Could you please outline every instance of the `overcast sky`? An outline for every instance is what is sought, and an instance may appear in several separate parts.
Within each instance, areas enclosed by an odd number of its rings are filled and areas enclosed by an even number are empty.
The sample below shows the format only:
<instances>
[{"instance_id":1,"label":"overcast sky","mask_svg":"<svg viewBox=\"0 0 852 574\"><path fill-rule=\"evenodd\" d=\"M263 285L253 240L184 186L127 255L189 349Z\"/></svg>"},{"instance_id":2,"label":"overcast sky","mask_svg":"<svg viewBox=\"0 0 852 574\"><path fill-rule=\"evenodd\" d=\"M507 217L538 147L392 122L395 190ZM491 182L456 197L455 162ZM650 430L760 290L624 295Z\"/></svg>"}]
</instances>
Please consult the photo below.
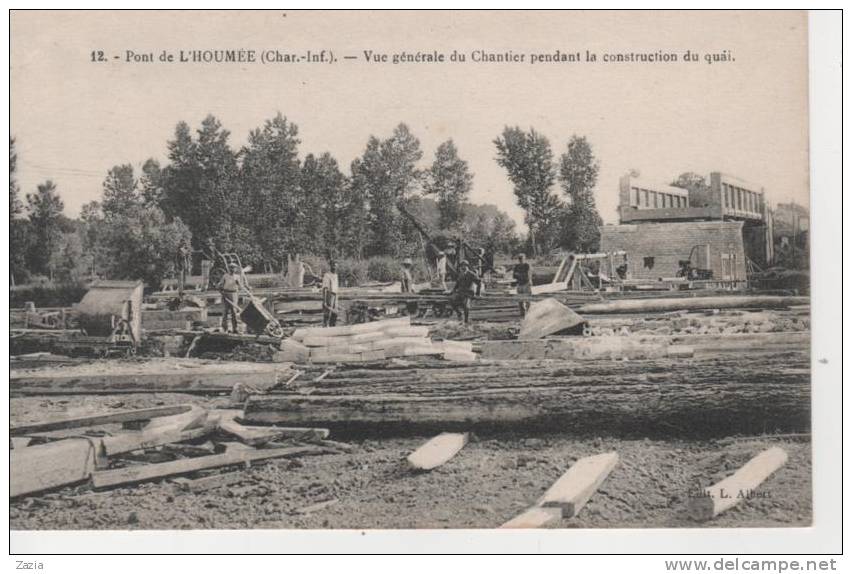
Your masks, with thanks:
<instances>
[{"instance_id":1,"label":"overcast sky","mask_svg":"<svg viewBox=\"0 0 852 574\"><path fill-rule=\"evenodd\" d=\"M528 13L286 13L272 11L256 13L37 13L13 13L11 27L11 132L17 138L19 183L25 194L48 177L57 183L69 216L76 216L82 204L100 197L102 179L111 166L127 162L139 167L149 156L165 161L166 144L179 120L196 128L207 113L215 114L230 132L234 149L245 143L248 132L280 111L300 127L301 155L331 151L347 174L350 161L362 152L369 134L387 138L398 122L406 122L421 142L426 167L440 142L452 137L475 175L472 202L497 204L520 222L522 218L504 171L495 162L493 140L506 125L533 126L548 137L558 157L572 134L587 136L602 166L595 196L604 221L616 223L618 177L634 168L645 178L666 183L683 171L724 171L763 186L770 201L808 203L806 15L798 12L755 13L662 12ZM293 52L332 50L339 61L335 64L124 64L125 50L158 55L162 50L241 49ZM681 54L686 50L717 53L729 49L736 61L725 63L629 64L600 62L603 54L664 51ZM363 50L388 53L456 50L469 56L465 64L366 64ZM596 51L599 63L529 63L530 52L556 52ZM469 55L473 51L526 53L525 62L506 64L473 63ZM109 62L91 63L92 50L104 50Z\"/></svg>"}]
</instances>

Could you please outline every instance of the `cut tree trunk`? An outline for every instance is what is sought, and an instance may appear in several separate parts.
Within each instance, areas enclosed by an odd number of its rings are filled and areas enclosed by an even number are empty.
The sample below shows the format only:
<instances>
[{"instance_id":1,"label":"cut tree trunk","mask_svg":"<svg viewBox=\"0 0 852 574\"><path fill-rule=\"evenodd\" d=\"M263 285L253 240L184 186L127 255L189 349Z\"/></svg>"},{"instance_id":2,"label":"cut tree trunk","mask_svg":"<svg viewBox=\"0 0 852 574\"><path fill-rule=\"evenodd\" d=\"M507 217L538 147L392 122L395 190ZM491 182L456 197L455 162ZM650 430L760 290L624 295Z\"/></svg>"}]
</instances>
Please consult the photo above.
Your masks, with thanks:
<instances>
[{"instance_id":1,"label":"cut tree trunk","mask_svg":"<svg viewBox=\"0 0 852 574\"><path fill-rule=\"evenodd\" d=\"M810 380L808 352L757 355L744 362L743 357L729 356L703 360L605 361L589 363L576 362L522 363L448 369L366 370L337 371L310 388L310 394L274 394L250 397L243 418L248 423L285 423L289 425L334 427L381 427L382 432L404 434L418 429L467 431L477 427L540 428L586 432L609 431L634 435L658 432L687 436L726 435L742 432L798 432L810 428Z\"/></svg>"}]
</instances>

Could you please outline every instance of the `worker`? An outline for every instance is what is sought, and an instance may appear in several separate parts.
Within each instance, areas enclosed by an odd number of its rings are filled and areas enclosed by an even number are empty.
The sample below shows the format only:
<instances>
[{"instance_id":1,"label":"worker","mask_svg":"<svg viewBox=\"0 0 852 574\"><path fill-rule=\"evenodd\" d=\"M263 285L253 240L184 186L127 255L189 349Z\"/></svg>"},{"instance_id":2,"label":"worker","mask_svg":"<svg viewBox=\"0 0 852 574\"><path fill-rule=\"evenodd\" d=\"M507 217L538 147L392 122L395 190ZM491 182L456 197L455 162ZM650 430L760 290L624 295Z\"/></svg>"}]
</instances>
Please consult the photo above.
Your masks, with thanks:
<instances>
[{"instance_id":1,"label":"worker","mask_svg":"<svg viewBox=\"0 0 852 574\"><path fill-rule=\"evenodd\" d=\"M329 269L322 277L323 327L332 327L336 325L339 310L338 305L339 280L336 271L336 263L332 260L329 265Z\"/></svg>"},{"instance_id":2,"label":"worker","mask_svg":"<svg viewBox=\"0 0 852 574\"><path fill-rule=\"evenodd\" d=\"M402 261L401 280L401 291L404 293L414 293L413 284L412 269L413 263L411 259L407 257Z\"/></svg>"},{"instance_id":3,"label":"worker","mask_svg":"<svg viewBox=\"0 0 852 574\"><path fill-rule=\"evenodd\" d=\"M525 254L521 253L518 257L518 264L515 265L513 272L513 277L517 284L517 292L520 297L519 306L521 316L524 318L530 306L529 295L531 295L532 279L532 271L531 266L525 261Z\"/></svg>"},{"instance_id":4,"label":"worker","mask_svg":"<svg viewBox=\"0 0 852 574\"><path fill-rule=\"evenodd\" d=\"M484 248L478 248L476 252L476 256L475 271L482 281L482 285L481 292L484 292L485 274L488 270L486 266L485 253L486 253Z\"/></svg>"},{"instance_id":5,"label":"worker","mask_svg":"<svg viewBox=\"0 0 852 574\"><path fill-rule=\"evenodd\" d=\"M240 271L239 267L236 263L232 263L221 279L218 286L221 293L224 306L224 312L222 322L222 327L225 332L229 332L228 327L229 318L233 327L233 333L238 333L239 294L242 286Z\"/></svg>"},{"instance_id":6,"label":"worker","mask_svg":"<svg viewBox=\"0 0 852 574\"><path fill-rule=\"evenodd\" d=\"M469 315L472 299L480 295L482 283L480 278L476 273L472 271L467 260L462 260L460 263L456 281L453 289L450 294L450 304L460 320L463 314L464 323L469 324Z\"/></svg>"},{"instance_id":7,"label":"worker","mask_svg":"<svg viewBox=\"0 0 852 574\"><path fill-rule=\"evenodd\" d=\"M437 252L435 265L437 278L443 291L447 291L446 279L447 263L447 256L445 252L441 250Z\"/></svg>"}]
</instances>

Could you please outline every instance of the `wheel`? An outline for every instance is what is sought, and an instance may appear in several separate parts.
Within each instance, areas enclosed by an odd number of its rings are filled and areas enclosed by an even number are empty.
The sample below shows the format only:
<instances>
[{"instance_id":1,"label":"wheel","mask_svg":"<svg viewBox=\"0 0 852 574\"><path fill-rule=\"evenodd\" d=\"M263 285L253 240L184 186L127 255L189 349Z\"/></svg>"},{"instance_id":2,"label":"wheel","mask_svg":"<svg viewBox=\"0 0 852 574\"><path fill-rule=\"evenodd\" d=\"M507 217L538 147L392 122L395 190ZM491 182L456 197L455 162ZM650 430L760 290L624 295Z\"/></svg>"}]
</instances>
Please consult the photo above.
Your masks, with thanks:
<instances>
[{"instance_id":1,"label":"wheel","mask_svg":"<svg viewBox=\"0 0 852 574\"><path fill-rule=\"evenodd\" d=\"M279 325L275 324L269 324L266 329L267 335L272 337L281 338L284 336L284 332L283 328Z\"/></svg>"}]
</instances>

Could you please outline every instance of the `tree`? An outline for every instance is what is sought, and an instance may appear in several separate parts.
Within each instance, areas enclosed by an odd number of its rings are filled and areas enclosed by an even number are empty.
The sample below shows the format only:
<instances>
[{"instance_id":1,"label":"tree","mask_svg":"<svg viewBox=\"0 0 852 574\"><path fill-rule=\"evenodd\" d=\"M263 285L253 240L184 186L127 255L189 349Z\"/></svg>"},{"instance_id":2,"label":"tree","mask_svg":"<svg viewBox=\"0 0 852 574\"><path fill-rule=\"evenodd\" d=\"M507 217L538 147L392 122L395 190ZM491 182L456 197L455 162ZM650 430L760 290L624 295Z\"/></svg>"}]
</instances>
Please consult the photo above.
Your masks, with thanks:
<instances>
[{"instance_id":1,"label":"tree","mask_svg":"<svg viewBox=\"0 0 852 574\"><path fill-rule=\"evenodd\" d=\"M118 214L125 213L141 202L137 187L138 183L135 177L132 165L125 164L123 165L115 166L109 170L103 184L102 208L105 213Z\"/></svg>"},{"instance_id":2,"label":"tree","mask_svg":"<svg viewBox=\"0 0 852 574\"><path fill-rule=\"evenodd\" d=\"M15 139L10 136L9 145L9 243L10 263L10 280L13 285L18 280L26 279L27 271L27 253L30 248L30 227L27 221L19 217L23 212L23 205L19 197L19 187L17 181L17 155L15 147Z\"/></svg>"},{"instance_id":3,"label":"tree","mask_svg":"<svg viewBox=\"0 0 852 574\"><path fill-rule=\"evenodd\" d=\"M181 251L191 247L191 233L186 225L178 218L168 222L162 210L157 207L138 204L127 211L104 217L99 234L99 248L104 254L106 276L121 279L142 279L146 285L154 289L159 289L163 278L176 275Z\"/></svg>"},{"instance_id":4,"label":"tree","mask_svg":"<svg viewBox=\"0 0 852 574\"><path fill-rule=\"evenodd\" d=\"M27 195L27 200L29 220L33 235L33 242L30 250L27 266L31 272L46 274L50 273L49 265L52 253L58 248L64 222L63 217L64 204L58 194L54 183L50 180L38 185L36 193Z\"/></svg>"},{"instance_id":5,"label":"tree","mask_svg":"<svg viewBox=\"0 0 852 574\"><path fill-rule=\"evenodd\" d=\"M561 201L549 191L555 180L552 151L548 139L531 128L527 133L518 127L505 127L501 136L494 140L497 151L497 163L506 170L513 186L518 205L525 211L525 221L529 228L532 251L537 254L542 249L549 250L555 241L559 213L562 207Z\"/></svg>"},{"instance_id":6,"label":"tree","mask_svg":"<svg viewBox=\"0 0 852 574\"><path fill-rule=\"evenodd\" d=\"M142 166L142 174L139 180L140 194L140 198L146 206L159 206L163 198L163 191L162 182L163 174L159 162L150 157Z\"/></svg>"},{"instance_id":7,"label":"tree","mask_svg":"<svg viewBox=\"0 0 852 574\"><path fill-rule=\"evenodd\" d=\"M368 225L371 233L369 250L371 254L396 256L406 251L406 239L412 239L417 232L405 221L401 221L396 205L410 197L421 176L415 165L422 157L419 141L402 122L395 128L392 137L382 141L371 135L363 155L352 162L352 185L356 194L365 198L369 209Z\"/></svg>"},{"instance_id":8,"label":"tree","mask_svg":"<svg viewBox=\"0 0 852 574\"><path fill-rule=\"evenodd\" d=\"M586 138L574 135L569 140L566 151L560 158L559 178L563 191L569 200L565 212L563 222L563 245L571 251L586 253L598 251L600 242L600 227L603 222L596 208L594 196L594 188L596 184L600 167Z\"/></svg>"},{"instance_id":9,"label":"tree","mask_svg":"<svg viewBox=\"0 0 852 574\"><path fill-rule=\"evenodd\" d=\"M270 259L280 262L288 252L298 251L301 246L305 245L310 223L304 219L312 214L303 202L304 197L300 189L300 165L298 155L298 127L280 113L275 118L266 121L262 129L255 129L249 135L248 145L242 150L242 165L240 173L240 184L243 201L235 207L238 223L253 231L256 259Z\"/></svg>"},{"instance_id":10,"label":"tree","mask_svg":"<svg viewBox=\"0 0 852 574\"><path fill-rule=\"evenodd\" d=\"M16 178L17 174L17 154L15 148L15 139L10 136L9 145L9 213L10 222L22 213L23 206L19 198L19 189Z\"/></svg>"},{"instance_id":11,"label":"tree","mask_svg":"<svg viewBox=\"0 0 852 574\"><path fill-rule=\"evenodd\" d=\"M310 215L310 230L312 250L315 254L331 257L342 255L357 256L357 236L362 234L360 200L351 192L347 179L339 169L337 161L328 153L324 153L318 158L311 154L306 155L301 172L301 186Z\"/></svg>"},{"instance_id":12,"label":"tree","mask_svg":"<svg viewBox=\"0 0 852 574\"><path fill-rule=\"evenodd\" d=\"M449 229L459 225L464 217L462 206L466 203L472 187L473 175L469 170L467 162L459 158L457 148L451 138L441 144L437 149L434 162L425 174L424 189L424 194L437 196L438 206L440 213L440 228Z\"/></svg>"},{"instance_id":13,"label":"tree","mask_svg":"<svg viewBox=\"0 0 852 574\"><path fill-rule=\"evenodd\" d=\"M711 187L707 182L705 177L693 172L683 172L670 185L688 190L689 194L689 204L693 207L702 207L710 204L711 200Z\"/></svg>"},{"instance_id":14,"label":"tree","mask_svg":"<svg viewBox=\"0 0 852 574\"><path fill-rule=\"evenodd\" d=\"M222 250L232 249L236 233L232 226L235 210L242 204L238 184L238 169L236 155L228 145L229 133L214 116L208 114L197 131L197 138L193 140L189 126L183 121L176 126L174 139L168 142L170 165L162 171L162 199L161 206L168 219L181 219L189 228L196 243L199 248L211 237Z\"/></svg>"}]
</instances>

